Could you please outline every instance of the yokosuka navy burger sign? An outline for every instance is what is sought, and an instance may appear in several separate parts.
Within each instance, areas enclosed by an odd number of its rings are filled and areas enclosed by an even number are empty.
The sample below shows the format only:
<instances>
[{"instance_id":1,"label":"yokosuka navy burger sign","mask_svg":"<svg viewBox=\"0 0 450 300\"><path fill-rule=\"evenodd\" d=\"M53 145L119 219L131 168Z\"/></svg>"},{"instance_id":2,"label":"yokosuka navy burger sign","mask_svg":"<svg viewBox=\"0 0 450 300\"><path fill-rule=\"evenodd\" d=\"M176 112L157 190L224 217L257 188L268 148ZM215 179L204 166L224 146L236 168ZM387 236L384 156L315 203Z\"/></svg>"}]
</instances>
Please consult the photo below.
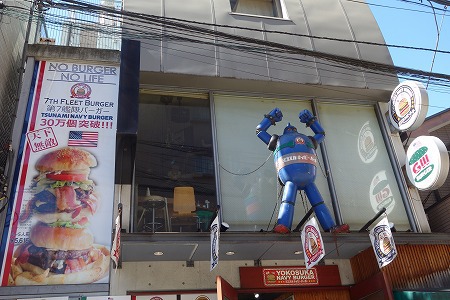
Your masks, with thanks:
<instances>
[{"instance_id":1,"label":"yokosuka navy burger sign","mask_svg":"<svg viewBox=\"0 0 450 300\"><path fill-rule=\"evenodd\" d=\"M426 116L428 108L428 95L425 88L422 83L414 81L404 81L397 86L392 93L389 106L389 114L390 122L395 129L399 131L411 131L417 129L423 122Z\"/></svg>"}]
</instances>

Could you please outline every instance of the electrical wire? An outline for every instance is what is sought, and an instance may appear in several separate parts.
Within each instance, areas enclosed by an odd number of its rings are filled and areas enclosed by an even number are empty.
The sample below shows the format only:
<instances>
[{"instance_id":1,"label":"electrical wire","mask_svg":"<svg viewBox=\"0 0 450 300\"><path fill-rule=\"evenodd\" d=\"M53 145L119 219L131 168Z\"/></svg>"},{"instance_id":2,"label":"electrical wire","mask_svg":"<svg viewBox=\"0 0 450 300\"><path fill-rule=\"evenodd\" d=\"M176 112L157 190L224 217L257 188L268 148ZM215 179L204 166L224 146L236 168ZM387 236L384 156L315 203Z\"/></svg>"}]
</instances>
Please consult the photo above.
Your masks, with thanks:
<instances>
[{"instance_id":1,"label":"electrical wire","mask_svg":"<svg viewBox=\"0 0 450 300\"><path fill-rule=\"evenodd\" d=\"M432 4L430 0L428 0L433 10L435 23L436 24L437 36L435 48L436 51L434 52L430 69L430 72L434 71L433 70L435 60L438 47L439 46L440 34L445 16L445 11L442 17L440 26L438 26L437 20L435 12L435 9ZM428 88L429 83L429 79L427 82L426 88Z\"/></svg>"},{"instance_id":2,"label":"electrical wire","mask_svg":"<svg viewBox=\"0 0 450 300\"><path fill-rule=\"evenodd\" d=\"M237 26L225 25L194 21L195 20L187 20L170 17L163 17L152 15L147 15L130 12L126 11L122 11L122 14L126 16L140 17L149 20L143 16L148 16L154 21L159 19L163 23L168 23L165 25L170 25L171 22L179 22L177 26L186 23L190 25L194 24L202 26L213 26L217 28L223 28L238 29L253 32L258 32L266 34L268 33L272 33L290 36L305 37L313 39L321 39L340 42L373 45L378 46L416 50L429 51L433 52L437 49L431 49L427 48L406 46L373 42L327 37L310 35L308 34L293 33L273 30L259 29ZM104 10L103 8L98 6L92 5L88 5L93 11L98 10ZM72 0L63 0L63 2L80 4L83 3L78 1ZM438 53L450 54L450 51L437 50ZM112 12L109 8L107 12Z\"/></svg>"},{"instance_id":3,"label":"electrical wire","mask_svg":"<svg viewBox=\"0 0 450 300\"><path fill-rule=\"evenodd\" d=\"M168 33L171 29L173 33L174 32L180 29L175 25L171 26L166 26L165 28L165 32L156 37L153 38L156 39L161 40L164 38L164 34L166 35L165 37L173 42L174 40L185 41L189 41L195 43L202 43L197 40L191 40L184 38L177 37L173 35L169 37ZM156 26L157 30L160 31L162 30L160 28L161 24L157 22L155 24L154 22L149 24L151 25ZM448 83L444 82L437 82L433 83L437 86L437 85L448 86ZM244 49L243 48L239 49L234 43L233 47L237 50L243 51ZM260 52L265 52L267 55L267 50L265 49L261 49ZM405 78L409 78L409 76L406 76L401 74L398 76L404 76ZM196 33L195 29L188 32L193 32L194 34ZM208 42L211 44L218 46L213 42ZM207 44L209 43L207 42L203 41L203 44ZM197 36L193 35L193 37L198 37L198 33L197 31ZM142 38L143 37L138 35L142 33L138 33L137 35ZM430 77L429 75L427 79L431 79L431 75ZM221 45L219 46L226 47L226 45L225 45ZM344 68L349 69L348 65ZM422 77L422 81L426 79ZM276 51L277 50L271 49L272 51ZM146 25L150 23L146 22ZM369 72L366 69L365 72ZM278 50L280 51L278 52L282 51L284 50ZM186 33L185 30L184 33ZM74 1L69 1L72 2ZM213 24L208 24L211 25ZM426 49L429 50L431 49Z\"/></svg>"},{"instance_id":4,"label":"electrical wire","mask_svg":"<svg viewBox=\"0 0 450 300\"><path fill-rule=\"evenodd\" d=\"M297 53L315 57L318 57L335 61L342 62L355 66L373 69L388 69L392 72L392 66L371 62L363 62L360 60L344 57L344 58L324 53L320 53L316 51L312 51L266 41L263 41L255 39L232 35L224 33L216 32L203 28L197 28L190 24L185 24L178 22L166 21L170 19L146 15L144 19L149 21L149 19L155 22L154 18L159 19L160 22L157 22L157 25L167 25L166 29L174 27L179 30L181 28L198 33L206 34L210 34L213 36L225 37L234 40L243 41L252 44L268 46L277 49L281 49L289 53ZM405 68L397 67L393 69L400 73L404 73L408 74L413 73L417 73L417 70L413 70ZM418 71L420 72L416 76L435 76L437 75L428 74ZM450 76L443 74L439 74L438 77L442 76L449 81ZM142 14L131 13L132 16L138 16L143 17ZM80 3L77 1L67 1L73 3ZM209 24L203 23L203 25L215 25L213 24ZM187 33L184 30L183 33Z\"/></svg>"},{"instance_id":5,"label":"electrical wire","mask_svg":"<svg viewBox=\"0 0 450 300\"><path fill-rule=\"evenodd\" d=\"M263 163L255 169L249 172L243 173L237 173L230 171L223 167L223 165L219 163L220 168L227 172L228 173L237 176L246 176L256 172L257 171L263 167L267 162L272 155L272 152Z\"/></svg>"},{"instance_id":6,"label":"electrical wire","mask_svg":"<svg viewBox=\"0 0 450 300\"><path fill-rule=\"evenodd\" d=\"M344 1L366 4L370 6L373 6L391 9L395 9L401 11L420 12L418 13L430 14L429 10L423 11L425 10L418 10L402 7L397 7L386 5L382 5L378 3L374 3L366 1L367 2L356 0L346 0ZM397 2L401 2L424 7L428 8L431 7L421 2L419 3L410 1L402 0L396 0ZM436 9L436 10L441 11L445 10L437 7Z\"/></svg>"},{"instance_id":7,"label":"electrical wire","mask_svg":"<svg viewBox=\"0 0 450 300\"><path fill-rule=\"evenodd\" d=\"M375 65L371 62L367 62L359 60L359 65L346 58L335 57L334 55L322 57L321 53L314 55L310 52L302 53L301 48L287 48L277 44L271 44L261 40L251 40L243 39L239 36L234 36L224 35L218 32L206 32L201 28L190 25L195 22L185 20L173 19L179 21L177 22L166 21L172 19L146 15L142 21L135 18L135 13L131 13L133 20L129 19L123 10L119 14L125 24L134 25L140 28L143 26L151 26L146 28L154 31L145 33L135 29L126 29L122 32L116 30L115 34L125 37L145 38L148 37L161 43L163 40L183 42L190 42L194 44L212 45L237 51L250 53L251 52L261 54L280 60L289 60L294 61L296 55L312 58L315 64L326 64L322 59L331 62L336 67L348 70L370 72L374 74L386 75L387 74L396 75L402 78L413 78L420 81L426 80L436 88L440 86L445 87L449 86L449 76L444 74L444 78L435 78L435 73L421 73L417 74L417 70L413 70L406 68L397 68L387 64L388 68L386 71L385 64ZM65 2L74 3L78 5L83 4L86 9L81 12L84 14L90 14L97 13L104 11L103 7L92 5L84 4L78 1L62 1ZM118 16L117 11L109 9L107 13L110 16ZM75 7L68 5L61 5L64 7L70 7L79 11L80 7ZM217 27L221 25L202 23L201 24ZM179 26L181 21L188 22L188 25ZM290 55L289 57L281 57L281 52ZM77 27L84 31L83 24ZM257 30L266 33L272 31ZM247 29L242 27L235 27L238 29ZM312 38L322 38L320 37L308 36ZM284 33L273 31L272 32L282 34ZM108 30L103 32L108 35ZM430 48L424 50L432 51ZM313 66L309 69L314 70ZM113 28L107 28L109 31ZM285 72L287 70L279 69ZM441 51L444 53L449 51ZM308 62L304 58L303 61ZM338 72L334 70L331 72Z\"/></svg>"}]
</instances>

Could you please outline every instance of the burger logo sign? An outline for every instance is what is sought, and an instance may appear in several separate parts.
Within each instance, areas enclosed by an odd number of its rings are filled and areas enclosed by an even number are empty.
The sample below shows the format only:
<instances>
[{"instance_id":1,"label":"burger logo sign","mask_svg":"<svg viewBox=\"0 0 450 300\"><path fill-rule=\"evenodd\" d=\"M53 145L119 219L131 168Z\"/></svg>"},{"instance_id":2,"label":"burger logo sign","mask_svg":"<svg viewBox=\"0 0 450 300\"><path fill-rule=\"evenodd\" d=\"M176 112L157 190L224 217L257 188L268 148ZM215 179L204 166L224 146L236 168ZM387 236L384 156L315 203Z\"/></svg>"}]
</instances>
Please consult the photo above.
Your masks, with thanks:
<instances>
[{"instance_id":1,"label":"burger logo sign","mask_svg":"<svg viewBox=\"0 0 450 300\"><path fill-rule=\"evenodd\" d=\"M443 185L448 175L449 167L449 158L446 147L442 141L436 137L432 136L420 136L413 141L407 150L406 167L408 178L412 184L420 190L433 190L437 189Z\"/></svg>"},{"instance_id":2,"label":"burger logo sign","mask_svg":"<svg viewBox=\"0 0 450 300\"><path fill-rule=\"evenodd\" d=\"M422 83L413 81L404 81L396 87L391 95L389 106L389 116L390 122L395 129L399 131L405 131L417 129L423 122L426 116L428 108L428 95L425 88Z\"/></svg>"}]
</instances>

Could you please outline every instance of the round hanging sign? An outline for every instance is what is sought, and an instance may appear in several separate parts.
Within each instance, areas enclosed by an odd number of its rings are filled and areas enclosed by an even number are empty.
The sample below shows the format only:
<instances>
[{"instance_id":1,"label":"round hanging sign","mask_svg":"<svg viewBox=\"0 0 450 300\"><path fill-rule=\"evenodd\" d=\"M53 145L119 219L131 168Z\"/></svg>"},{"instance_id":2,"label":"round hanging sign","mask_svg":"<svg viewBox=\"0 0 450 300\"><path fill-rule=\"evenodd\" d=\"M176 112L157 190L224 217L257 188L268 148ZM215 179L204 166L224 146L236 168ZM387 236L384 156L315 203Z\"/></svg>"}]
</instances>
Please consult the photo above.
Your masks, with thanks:
<instances>
[{"instance_id":1,"label":"round hanging sign","mask_svg":"<svg viewBox=\"0 0 450 300\"><path fill-rule=\"evenodd\" d=\"M428 108L428 94L423 84L415 81L404 81L396 87L391 95L389 106L389 116L390 122L395 129L399 131L411 131L417 129L423 122L427 114Z\"/></svg>"},{"instance_id":2,"label":"round hanging sign","mask_svg":"<svg viewBox=\"0 0 450 300\"><path fill-rule=\"evenodd\" d=\"M436 190L444 184L448 175L449 169L449 156L446 148L443 142L439 138L432 136L420 136L413 140L406 153L406 169L408 178L412 184L420 190Z\"/></svg>"}]
</instances>

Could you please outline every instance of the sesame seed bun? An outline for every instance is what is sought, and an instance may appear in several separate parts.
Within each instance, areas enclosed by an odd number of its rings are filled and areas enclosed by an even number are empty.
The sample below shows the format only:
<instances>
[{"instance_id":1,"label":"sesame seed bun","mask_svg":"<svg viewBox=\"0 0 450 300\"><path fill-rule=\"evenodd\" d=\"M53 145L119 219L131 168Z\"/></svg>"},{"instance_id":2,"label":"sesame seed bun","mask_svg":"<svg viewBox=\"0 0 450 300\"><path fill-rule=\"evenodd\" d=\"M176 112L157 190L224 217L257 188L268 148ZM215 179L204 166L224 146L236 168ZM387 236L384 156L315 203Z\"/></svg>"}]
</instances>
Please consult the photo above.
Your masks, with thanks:
<instances>
[{"instance_id":1,"label":"sesame seed bun","mask_svg":"<svg viewBox=\"0 0 450 300\"><path fill-rule=\"evenodd\" d=\"M48 226L44 223L37 223L31 230L30 235L30 239L33 244L38 247L43 247L48 249L61 250L82 250L91 247L94 241L94 237L88 229L80 228L54 227Z\"/></svg>"},{"instance_id":2,"label":"sesame seed bun","mask_svg":"<svg viewBox=\"0 0 450 300\"><path fill-rule=\"evenodd\" d=\"M84 170L88 169L97 165L97 161L95 157L90 153L82 149L73 147L67 147L48 153L39 159L36 164L36 169L41 172L52 172L65 171Z\"/></svg>"}]
</instances>

